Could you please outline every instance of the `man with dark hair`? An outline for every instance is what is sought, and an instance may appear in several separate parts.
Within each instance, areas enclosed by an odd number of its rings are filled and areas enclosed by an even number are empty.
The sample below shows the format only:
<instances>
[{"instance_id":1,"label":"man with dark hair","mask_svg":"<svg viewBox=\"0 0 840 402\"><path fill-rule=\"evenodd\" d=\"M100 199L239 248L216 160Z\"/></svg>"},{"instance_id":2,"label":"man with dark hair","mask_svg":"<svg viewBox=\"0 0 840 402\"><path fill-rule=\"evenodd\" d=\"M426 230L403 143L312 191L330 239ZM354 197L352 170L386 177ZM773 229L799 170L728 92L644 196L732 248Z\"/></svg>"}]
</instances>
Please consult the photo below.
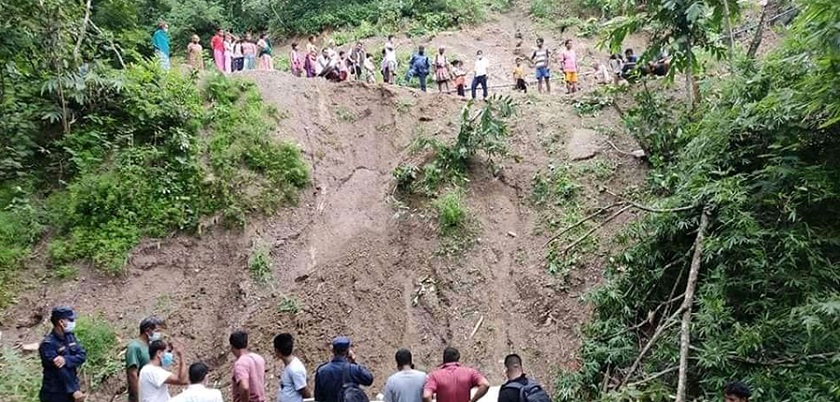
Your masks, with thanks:
<instances>
[{"instance_id":1,"label":"man with dark hair","mask_svg":"<svg viewBox=\"0 0 840 402\"><path fill-rule=\"evenodd\" d=\"M526 377L523 370L521 357L516 354L510 354L504 358L505 372L507 381L501 386L498 397L498 402L551 402L551 399L538 383Z\"/></svg>"},{"instance_id":2,"label":"man with dark hair","mask_svg":"<svg viewBox=\"0 0 840 402\"><path fill-rule=\"evenodd\" d=\"M150 359L149 363L140 370L138 385L139 402L168 402L170 399L168 385L186 385L188 381L186 366L181 350L174 345L170 345L162 340L154 340L148 346ZM176 374L166 370L174 364L176 359L178 363L178 370Z\"/></svg>"},{"instance_id":3,"label":"man with dark hair","mask_svg":"<svg viewBox=\"0 0 840 402\"><path fill-rule=\"evenodd\" d=\"M248 350L248 333L242 330L237 330L230 335L229 340L232 354L237 358L233 366L232 384L233 402L265 402L265 360L259 355Z\"/></svg>"},{"instance_id":4,"label":"man with dark hair","mask_svg":"<svg viewBox=\"0 0 840 402\"><path fill-rule=\"evenodd\" d=\"M156 340L160 340L162 336L161 330L165 328L165 321L153 315L142 320L139 325L139 335L137 339L131 341L127 346L125 356L125 366L127 381L128 398L129 402L139 402L138 393L139 371L150 361L149 350L149 343Z\"/></svg>"},{"instance_id":5,"label":"man with dark hair","mask_svg":"<svg viewBox=\"0 0 840 402\"><path fill-rule=\"evenodd\" d=\"M373 375L367 368L357 363L355 354L351 348L351 340L347 337L341 336L334 339L332 343L333 359L329 362L320 365L316 370L314 396L315 401L322 402L344 402L339 400L345 384L357 387L361 385L370 386L373 382Z\"/></svg>"},{"instance_id":6,"label":"man with dark hair","mask_svg":"<svg viewBox=\"0 0 840 402\"><path fill-rule=\"evenodd\" d=\"M748 386L744 383L740 381L734 381L725 385L724 390L724 402L748 402L751 395L751 392Z\"/></svg>"},{"instance_id":7,"label":"man with dark hair","mask_svg":"<svg viewBox=\"0 0 840 402\"><path fill-rule=\"evenodd\" d=\"M180 394L172 398L169 402L223 402L222 394L220 390L206 387L206 379L209 369L202 361L189 365L189 377L190 385Z\"/></svg>"},{"instance_id":8,"label":"man with dark hair","mask_svg":"<svg viewBox=\"0 0 840 402\"><path fill-rule=\"evenodd\" d=\"M280 385L278 391L277 402L303 402L303 398L312 398L312 393L307 384L307 372L305 366L297 357L293 355L294 347L294 340L292 335L288 333L281 333L275 337L273 342L274 346L275 356L284 362L284 368L280 378Z\"/></svg>"},{"instance_id":9,"label":"man with dark hair","mask_svg":"<svg viewBox=\"0 0 840 402\"><path fill-rule=\"evenodd\" d=\"M460 352L455 347L447 347L443 354L443 364L437 369L428 375L423 394L423 402L431 402L435 394L437 402L476 402L486 394L489 388L489 381L476 369L460 365ZM470 390L476 387L478 388L474 396L470 397Z\"/></svg>"},{"instance_id":10,"label":"man with dark hair","mask_svg":"<svg viewBox=\"0 0 840 402\"><path fill-rule=\"evenodd\" d=\"M398 371L389 377L382 392L385 402L422 402L423 389L426 379L426 374L421 371L415 370L412 361L412 353L407 349L403 348L398 350L395 355L396 362Z\"/></svg>"},{"instance_id":11,"label":"man with dark hair","mask_svg":"<svg viewBox=\"0 0 840 402\"><path fill-rule=\"evenodd\" d=\"M419 79L421 91L426 92L426 81L431 65L428 56L425 55L425 49L422 45L418 47L418 51L411 58L409 62L409 69L407 70L405 78L406 84L409 84L412 78L416 76Z\"/></svg>"},{"instance_id":12,"label":"man with dark hair","mask_svg":"<svg viewBox=\"0 0 840 402\"><path fill-rule=\"evenodd\" d=\"M39 347L39 353L43 369L43 379L39 394L40 402L82 402L86 397L81 391L77 371L78 367L86 361L86 350L78 343L74 334L76 315L70 307L61 306L54 308L51 312L50 321L54 328L45 336Z\"/></svg>"}]
</instances>

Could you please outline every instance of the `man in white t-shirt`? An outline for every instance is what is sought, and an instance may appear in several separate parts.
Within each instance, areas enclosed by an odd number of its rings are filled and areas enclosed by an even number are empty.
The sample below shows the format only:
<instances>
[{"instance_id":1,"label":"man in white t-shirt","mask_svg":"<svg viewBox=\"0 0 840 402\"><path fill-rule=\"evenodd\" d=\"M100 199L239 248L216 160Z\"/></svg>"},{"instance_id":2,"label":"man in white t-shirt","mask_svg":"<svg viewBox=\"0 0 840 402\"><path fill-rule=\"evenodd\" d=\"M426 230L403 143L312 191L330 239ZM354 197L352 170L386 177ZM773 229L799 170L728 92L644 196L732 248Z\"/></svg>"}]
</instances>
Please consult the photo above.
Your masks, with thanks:
<instances>
[{"instance_id":1,"label":"man in white t-shirt","mask_svg":"<svg viewBox=\"0 0 840 402\"><path fill-rule=\"evenodd\" d=\"M310 388L307 384L307 374L305 366L297 357L293 355L294 343L293 336L287 333L283 333L276 336L273 342L274 344L275 356L279 358L284 362L285 366L280 377L280 384L277 395L277 402L303 402L303 398L312 398L312 392Z\"/></svg>"},{"instance_id":2,"label":"man in white t-shirt","mask_svg":"<svg viewBox=\"0 0 840 402\"><path fill-rule=\"evenodd\" d=\"M222 394L220 390L206 387L206 377L208 372L208 368L204 363L199 362L189 365L189 375L190 385L180 394L170 399L170 402L223 402Z\"/></svg>"},{"instance_id":3,"label":"man in white t-shirt","mask_svg":"<svg viewBox=\"0 0 840 402\"><path fill-rule=\"evenodd\" d=\"M388 39L384 47L385 53L385 82L393 84L397 68L397 57L394 42L393 44L394 36L389 34Z\"/></svg>"},{"instance_id":4,"label":"man in white t-shirt","mask_svg":"<svg viewBox=\"0 0 840 402\"><path fill-rule=\"evenodd\" d=\"M170 352L167 343L161 340L157 340L149 343L149 351L150 361L140 370L138 385L140 402L168 402L170 399L168 385L187 385L187 374L185 362L181 351L173 345ZM173 373L165 369L172 366L176 359L178 364L178 369L177 373Z\"/></svg>"},{"instance_id":5,"label":"man in white t-shirt","mask_svg":"<svg viewBox=\"0 0 840 402\"><path fill-rule=\"evenodd\" d=\"M476 99L476 90L479 85L482 87L484 100L488 97L487 79L487 73L489 65L489 61L484 57L482 50L477 50L477 57L474 68L474 77L471 86L471 95L473 100Z\"/></svg>"}]
</instances>

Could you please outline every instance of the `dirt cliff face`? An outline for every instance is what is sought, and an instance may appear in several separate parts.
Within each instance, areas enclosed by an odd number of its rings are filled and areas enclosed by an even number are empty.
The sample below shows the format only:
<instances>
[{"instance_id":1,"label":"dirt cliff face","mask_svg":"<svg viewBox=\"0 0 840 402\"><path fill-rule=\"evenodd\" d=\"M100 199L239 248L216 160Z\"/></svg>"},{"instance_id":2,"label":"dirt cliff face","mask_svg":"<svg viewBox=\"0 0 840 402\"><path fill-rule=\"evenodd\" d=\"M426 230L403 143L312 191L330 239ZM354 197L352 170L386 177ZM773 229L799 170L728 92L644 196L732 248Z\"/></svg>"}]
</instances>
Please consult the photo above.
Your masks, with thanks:
<instances>
[{"instance_id":1,"label":"dirt cliff face","mask_svg":"<svg viewBox=\"0 0 840 402\"><path fill-rule=\"evenodd\" d=\"M579 118L558 84L554 95L515 95L520 111L511 121L511 151L517 158L506 161L501 177L492 177L480 162L472 167L466 196L478 229L474 246L454 255L442 255L433 218L424 210L400 210L394 206L392 170L401 162L414 158L407 148L421 134L450 140L457 132L459 111L466 104L458 98L384 86L298 79L281 72L251 72L242 77L256 81L266 101L279 110L278 138L298 142L310 163L313 185L300 196L299 203L272 216L252 219L244 230L231 232L210 225L199 237L183 236L145 241L130 254L124 278L109 278L82 267L79 281L35 284L5 316L18 318L19 328L8 331L5 341L40 339L42 328L24 322L58 303L71 304L84 314L102 314L128 342L141 318L155 313L168 319L167 335L185 346L188 361L203 360L213 368L212 379L229 399L231 354L226 340L231 330L242 327L251 333L251 349L267 358L269 370L269 396L275 395L281 363L272 358L271 339L281 331L295 334L297 353L314 377L315 367L330 358L328 343L337 334L352 337L357 358L373 370L375 379L371 394L377 394L394 368L393 353L402 346L412 349L418 369L429 370L438 364L446 344L460 348L463 362L479 368L495 386L503 382L502 360L507 353L520 353L529 372L551 388L557 369L574 367L579 328L590 312L580 295L599 281L608 244L586 259L585 268L573 270L567 280L549 275L544 266L546 235L537 230L538 215L529 202L533 174L552 163L569 161L569 155L585 153L583 159L596 157L619 163L615 176L606 182L583 182L586 205L597 205L603 197L597 185L609 185L621 189L639 183L644 169L632 158L612 152L599 128L613 128L613 143L631 150L635 144L620 130L616 114L606 109L596 118ZM273 277L266 285L251 281L247 259L254 248L269 249ZM121 371L89 398L93 401L112 401L125 385ZM511 39L488 53L490 57L513 59L515 41ZM607 225L599 235L607 239L633 216L628 215ZM502 31L499 25L482 34L489 37ZM3 326L14 327L13 319Z\"/></svg>"}]
</instances>

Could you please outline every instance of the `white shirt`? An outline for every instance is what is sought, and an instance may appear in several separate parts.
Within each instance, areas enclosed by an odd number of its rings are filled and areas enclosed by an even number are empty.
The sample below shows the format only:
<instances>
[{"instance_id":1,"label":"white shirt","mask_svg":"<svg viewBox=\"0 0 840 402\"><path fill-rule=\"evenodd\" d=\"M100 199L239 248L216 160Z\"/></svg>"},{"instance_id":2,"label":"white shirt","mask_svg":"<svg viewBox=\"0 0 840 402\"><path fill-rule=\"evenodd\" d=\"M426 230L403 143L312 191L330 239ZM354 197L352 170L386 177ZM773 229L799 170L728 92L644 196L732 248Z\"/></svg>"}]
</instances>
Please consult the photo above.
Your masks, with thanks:
<instances>
[{"instance_id":1,"label":"white shirt","mask_svg":"<svg viewBox=\"0 0 840 402\"><path fill-rule=\"evenodd\" d=\"M385 52L386 50L385 58L387 61L396 63L397 59L397 58L395 50L393 43L389 41L385 45Z\"/></svg>"},{"instance_id":2,"label":"white shirt","mask_svg":"<svg viewBox=\"0 0 840 402\"><path fill-rule=\"evenodd\" d=\"M170 402L223 402L222 394L220 390L207 388L202 384L192 384L185 389L182 393L170 399Z\"/></svg>"},{"instance_id":3,"label":"white shirt","mask_svg":"<svg viewBox=\"0 0 840 402\"><path fill-rule=\"evenodd\" d=\"M489 66L489 62L486 58L482 57L482 58L476 60L474 70L475 76L483 76L487 75L487 71Z\"/></svg>"},{"instance_id":4,"label":"white shirt","mask_svg":"<svg viewBox=\"0 0 840 402\"><path fill-rule=\"evenodd\" d=\"M305 366L297 357L293 357L290 363L286 365L280 377L280 386L277 395L277 402L303 402L303 397L298 391L306 387L307 383L307 374Z\"/></svg>"},{"instance_id":5,"label":"white shirt","mask_svg":"<svg viewBox=\"0 0 840 402\"><path fill-rule=\"evenodd\" d=\"M168 389L168 385L164 382L173 374L159 366L151 364L146 364L140 371L138 380L139 396L140 402L167 402L171 399Z\"/></svg>"}]
</instances>

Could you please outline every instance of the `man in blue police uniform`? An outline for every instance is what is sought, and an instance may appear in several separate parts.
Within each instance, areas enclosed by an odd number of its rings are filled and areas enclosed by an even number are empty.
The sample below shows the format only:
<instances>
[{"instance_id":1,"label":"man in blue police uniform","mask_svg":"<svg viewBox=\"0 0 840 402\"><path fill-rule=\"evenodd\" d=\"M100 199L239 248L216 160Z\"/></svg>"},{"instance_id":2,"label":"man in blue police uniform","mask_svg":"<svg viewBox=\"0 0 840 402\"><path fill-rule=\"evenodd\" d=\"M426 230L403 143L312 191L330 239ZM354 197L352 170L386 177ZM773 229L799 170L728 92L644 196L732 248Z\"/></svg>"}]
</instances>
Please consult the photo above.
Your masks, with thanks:
<instances>
[{"instance_id":1,"label":"man in blue police uniform","mask_svg":"<svg viewBox=\"0 0 840 402\"><path fill-rule=\"evenodd\" d=\"M51 313L50 320L53 326L53 330L45 336L39 347L39 352L43 368L43 380L39 395L40 402L80 402L84 400L85 396L81 391L76 369L86 361L86 352L77 341L74 332L76 315L70 307L55 307Z\"/></svg>"},{"instance_id":2,"label":"man in blue police uniform","mask_svg":"<svg viewBox=\"0 0 840 402\"><path fill-rule=\"evenodd\" d=\"M334 356L332 360L319 366L316 371L315 379L314 400L320 402L340 402L339 397L346 378L347 383L353 383L358 385L369 386L373 383L373 375L368 369L361 365L356 363L355 355L350 348L351 344L350 338L346 337L336 337L332 343L332 348Z\"/></svg>"}]
</instances>

